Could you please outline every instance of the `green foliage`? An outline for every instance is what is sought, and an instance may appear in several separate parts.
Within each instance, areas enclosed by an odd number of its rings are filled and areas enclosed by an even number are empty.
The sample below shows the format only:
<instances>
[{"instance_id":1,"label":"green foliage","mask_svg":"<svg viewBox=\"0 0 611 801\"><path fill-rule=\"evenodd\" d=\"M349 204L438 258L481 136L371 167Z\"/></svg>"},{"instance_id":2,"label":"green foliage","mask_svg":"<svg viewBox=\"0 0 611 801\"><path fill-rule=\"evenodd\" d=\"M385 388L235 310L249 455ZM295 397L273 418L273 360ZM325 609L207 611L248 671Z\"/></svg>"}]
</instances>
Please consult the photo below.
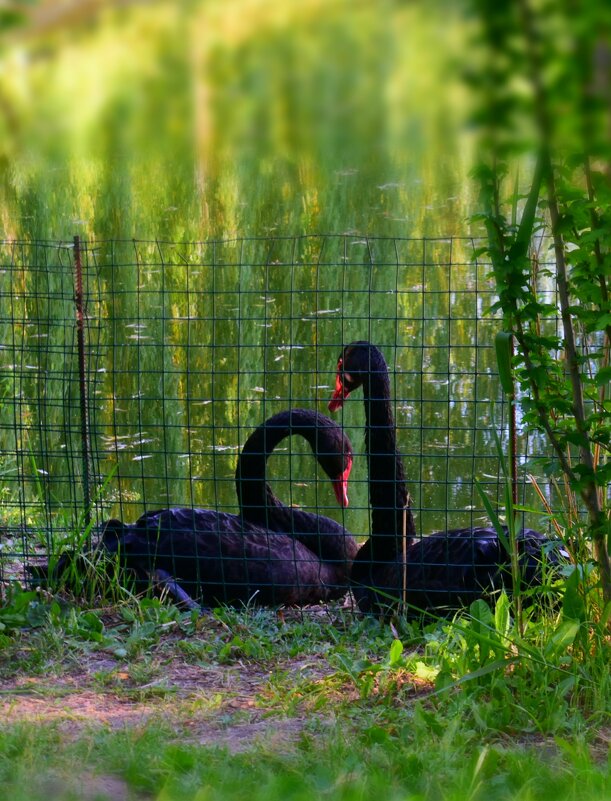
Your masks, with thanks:
<instances>
[{"instance_id":1,"label":"green foliage","mask_svg":"<svg viewBox=\"0 0 611 801\"><path fill-rule=\"evenodd\" d=\"M477 45L481 63L491 68L470 75L484 147L476 173L484 208L478 219L487 230L488 244L483 250L490 259L499 296L492 309L503 311L504 329L514 335L518 350L512 366L520 388L524 424L546 436L555 453L546 466L549 473L560 471L572 493L577 493L587 514L586 534L598 564L604 604L611 603L611 572L608 548L611 521L606 490L610 477L611 408L608 398L611 331L610 250L611 195L608 178L611 161L611 148L608 137L609 111L606 95L609 41L601 36L611 22L608 8L589 4L534 3L530 0L499 4L473 1L480 23ZM536 159L526 195L516 186L507 191L506 181L522 161ZM546 243L553 252L553 267L542 268L534 237L545 226L549 226L552 238ZM577 506L564 490L562 497L572 511ZM554 328L559 306L562 324L560 335ZM584 528L583 521L573 515L574 529ZM550 289L556 290L557 303L549 302Z\"/></svg>"},{"instance_id":2,"label":"green foliage","mask_svg":"<svg viewBox=\"0 0 611 801\"><path fill-rule=\"evenodd\" d=\"M0 631L4 634L9 633L23 627L39 627L51 616L56 616L59 609L57 602L53 600L47 603L41 601L39 594L33 591L23 591L19 585L13 585L9 590L3 604L0 608Z\"/></svg>"},{"instance_id":3,"label":"green foliage","mask_svg":"<svg viewBox=\"0 0 611 801\"><path fill-rule=\"evenodd\" d=\"M37 591L25 591L15 584L10 590L0 610L0 628L5 646L9 644L8 636L24 629L36 629L47 628L56 632L60 629L66 636L97 643L106 642L104 626L99 616L93 610L81 611L72 606L61 603L48 594L42 594Z\"/></svg>"},{"instance_id":4,"label":"green foliage","mask_svg":"<svg viewBox=\"0 0 611 801\"><path fill-rule=\"evenodd\" d=\"M474 602L467 613L459 615L453 621L428 627L424 632L424 647L405 649L400 640L393 640L385 660L342 655L338 662L339 672L355 687L361 699L391 708L410 702L414 681L425 679L435 684L426 696L440 722L440 729L452 721L455 726L464 715L481 731L500 732L507 730L553 734L570 731L583 724L584 717L597 716L608 708L609 679L607 667L609 648L605 642L604 623L589 633L585 621L575 618L574 598L568 592L561 614L529 615L522 635L511 614L511 603L505 594L501 594L493 610L482 599Z\"/></svg>"}]
</instances>

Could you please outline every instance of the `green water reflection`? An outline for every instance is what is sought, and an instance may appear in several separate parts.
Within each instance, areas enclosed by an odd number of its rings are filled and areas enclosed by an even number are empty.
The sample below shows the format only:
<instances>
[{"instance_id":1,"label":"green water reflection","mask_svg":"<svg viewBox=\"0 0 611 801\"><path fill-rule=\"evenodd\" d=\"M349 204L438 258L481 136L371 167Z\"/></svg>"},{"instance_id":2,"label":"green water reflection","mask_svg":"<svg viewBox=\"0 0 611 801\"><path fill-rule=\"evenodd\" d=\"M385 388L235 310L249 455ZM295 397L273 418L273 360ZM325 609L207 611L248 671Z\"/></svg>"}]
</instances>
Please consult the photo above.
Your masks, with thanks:
<instances>
[{"instance_id":1,"label":"green water reflection","mask_svg":"<svg viewBox=\"0 0 611 801\"><path fill-rule=\"evenodd\" d=\"M187 4L159 2L90 18L65 20L65 30L59 31L31 24L0 45L0 126L0 225L6 237L21 239L128 238L191 240L273 233L358 232L395 236L463 234L471 204L468 176L470 148L464 129L467 102L455 59L464 55L465 24L453 7L385 2L380 4L307 0L295 4L238 0L216 3L195 0Z\"/></svg>"},{"instance_id":2,"label":"green water reflection","mask_svg":"<svg viewBox=\"0 0 611 801\"><path fill-rule=\"evenodd\" d=\"M268 416L293 404L326 410L341 344L366 337L382 347L391 366L399 436L421 529L469 523L483 516L472 478L486 480L496 496L499 466L494 445L491 400L499 428L505 425L491 347L498 324L484 314L490 299L485 267L472 266L470 241L459 240L475 207L469 184L470 146L463 127L467 103L454 60L464 54L465 24L453 4L274 2L233 2L152 3L67 21L65 30L30 27L3 44L0 78L0 226L5 243L0 252L0 434L3 519L30 526L70 528L83 510L79 368L76 352L72 250L52 244L79 235L90 245L84 256L91 470L96 488L112 475L99 497L96 514L133 519L146 508L184 503L235 510L233 475L237 451L252 428ZM298 440L276 455L269 467L280 497L338 515L331 491ZM345 524L357 534L368 532L365 458L357 456ZM356 399L347 404L342 418L359 453L362 449L363 406Z\"/></svg>"},{"instance_id":3,"label":"green water reflection","mask_svg":"<svg viewBox=\"0 0 611 801\"><path fill-rule=\"evenodd\" d=\"M471 240L382 240L348 236L309 237L185 245L138 242L96 246L85 254L87 297L87 381L92 467L98 485L112 475L99 500L96 514L134 519L146 508L190 504L236 511L233 481L236 454L250 431L265 418L292 405L325 410L333 387L335 364L343 342L368 338L383 349L391 370L399 439L422 531L483 520L482 504L472 483L475 476L497 496L500 468L494 441L495 426L503 436L504 414L492 345L499 322L483 313L491 302L485 267L471 264ZM18 478L25 487L24 507L32 508L38 502L55 525L83 508L80 409L70 250L28 248L19 255L27 265L48 259L43 270L13 267L3 273L2 291L13 303L12 335L15 348L3 350L7 392L2 412L3 453L14 453ZM340 518L330 486L319 474L305 444L296 439L275 455L269 468L277 493L288 502L314 507ZM354 533L367 534L368 518L362 405L357 396L346 404L342 418L357 453L345 523Z\"/></svg>"}]
</instances>

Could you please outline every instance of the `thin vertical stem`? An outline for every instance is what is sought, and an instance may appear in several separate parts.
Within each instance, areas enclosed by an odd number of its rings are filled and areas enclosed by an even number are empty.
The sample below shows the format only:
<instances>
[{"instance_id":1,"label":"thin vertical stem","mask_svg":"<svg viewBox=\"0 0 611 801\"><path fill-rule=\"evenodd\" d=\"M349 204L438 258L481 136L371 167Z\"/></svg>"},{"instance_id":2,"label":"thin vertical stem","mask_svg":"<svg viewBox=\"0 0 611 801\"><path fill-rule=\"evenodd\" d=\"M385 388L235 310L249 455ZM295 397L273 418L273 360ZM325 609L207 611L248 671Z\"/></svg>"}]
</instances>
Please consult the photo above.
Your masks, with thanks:
<instances>
[{"instance_id":1,"label":"thin vertical stem","mask_svg":"<svg viewBox=\"0 0 611 801\"><path fill-rule=\"evenodd\" d=\"M511 494L512 501L510 510L511 520L508 520L510 539L513 580L513 595L516 619L519 633L522 637L524 633L522 598L521 591L521 570L519 558L517 519L518 487L517 454L517 431L515 385L514 376L511 372L511 390L508 395L509 405L509 451ZM510 363L513 364L514 352L514 338L512 335L509 339L509 351Z\"/></svg>"},{"instance_id":2,"label":"thin vertical stem","mask_svg":"<svg viewBox=\"0 0 611 801\"><path fill-rule=\"evenodd\" d=\"M89 458L89 436L85 344L83 289L83 279L80 237L75 235L74 240L75 296L77 344L78 352L79 386L81 427L82 475L83 499L85 508L84 513L84 521L86 528L91 524L91 504Z\"/></svg>"},{"instance_id":3,"label":"thin vertical stem","mask_svg":"<svg viewBox=\"0 0 611 801\"><path fill-rule=\"evenodd\" d=\"M518 481L517 458L517 429L515 392L513 389L509 396L509 445L512 497L514 507L518 505ZM513 365L514 353L514 337L512 336L510 340L510 360Z\"/></svg>"}]
</instances>

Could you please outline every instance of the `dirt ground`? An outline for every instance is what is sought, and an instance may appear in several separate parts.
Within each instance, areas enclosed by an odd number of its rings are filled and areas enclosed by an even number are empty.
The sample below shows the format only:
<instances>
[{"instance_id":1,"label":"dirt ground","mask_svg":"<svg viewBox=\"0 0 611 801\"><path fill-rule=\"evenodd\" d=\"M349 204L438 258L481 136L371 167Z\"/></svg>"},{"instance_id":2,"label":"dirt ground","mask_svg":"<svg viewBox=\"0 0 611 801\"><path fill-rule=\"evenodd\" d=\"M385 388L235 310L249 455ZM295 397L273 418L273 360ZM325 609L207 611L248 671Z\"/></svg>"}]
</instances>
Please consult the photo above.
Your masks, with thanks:
<instances>
[{"instance_id":1,"label":"dirt ground","mask_svg":"<svg viewBox=\"0 0 611 801\"><path fill-rule=\"evenodd\" d=\"M310 711L301 714L297 711L289 717L270 715L270 707L264 703L269 685L270 669L237 663L227 666L205 666L190 664L175 657L165 663L159 676L145 684L134 683L127 668L123 669L120 662L102 653L91 653L82 665L56 677L22 677L0 682L0 717L5 724L23 721L55 722L66 736L77 737L84 729L99 726L117 730L124 727L139 728L156 719L172 726L181 740L206 745L221 745L235 752L249 747L262 738L268 746L277 743L279 748L294 741L314 717L323 722L323 716ZM315 681L333 672L325 660L310 657L277 667Z\"/></svg>"}]
</instances>

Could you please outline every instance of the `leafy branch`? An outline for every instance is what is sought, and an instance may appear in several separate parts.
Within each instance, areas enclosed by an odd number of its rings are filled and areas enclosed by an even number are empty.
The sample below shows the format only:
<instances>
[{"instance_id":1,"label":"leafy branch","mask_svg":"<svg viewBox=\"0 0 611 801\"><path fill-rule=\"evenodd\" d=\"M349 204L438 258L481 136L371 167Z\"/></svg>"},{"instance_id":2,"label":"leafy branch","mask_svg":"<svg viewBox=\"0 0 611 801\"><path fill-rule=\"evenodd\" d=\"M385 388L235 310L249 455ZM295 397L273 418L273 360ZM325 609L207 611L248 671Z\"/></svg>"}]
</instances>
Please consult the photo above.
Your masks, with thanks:
<instances>
[{"instance_id":1,"label":"leafy branch","mask_svg":"<svg viewBox=\"0 0 611 801\"><path fill-rule=\"evenodd\" d=\"M504 327L518 342L513 368L522 388L525 424L544 433L570 486L579 494L587 515L587 533L599 571L605 605L611 602L611 570L608 547L610 524L607 491L610 478L611 406L607 397L611 335L611 257L609 253L611 212L609 125L609 107L600 57L601 47L609 55L604 33L611 25L609 11L581 3L473 0L481 25L477 44L484 64L480 78L471 78L478 100L477 118L482 125L483 156L476 172L484 207L479 217L487 232L486 253L490 256L499 299L493 308L503 312ZM504 199L505 181L524 159L537 153L527 194L522 196L516 188ZM533 240L544 225L550 230L553 265L541 271L533 253ZM557 303L544 302L538 285L541 280L554 280ZM559 311L561 330L554 328Z\"/></svg>"}]
</instances>

